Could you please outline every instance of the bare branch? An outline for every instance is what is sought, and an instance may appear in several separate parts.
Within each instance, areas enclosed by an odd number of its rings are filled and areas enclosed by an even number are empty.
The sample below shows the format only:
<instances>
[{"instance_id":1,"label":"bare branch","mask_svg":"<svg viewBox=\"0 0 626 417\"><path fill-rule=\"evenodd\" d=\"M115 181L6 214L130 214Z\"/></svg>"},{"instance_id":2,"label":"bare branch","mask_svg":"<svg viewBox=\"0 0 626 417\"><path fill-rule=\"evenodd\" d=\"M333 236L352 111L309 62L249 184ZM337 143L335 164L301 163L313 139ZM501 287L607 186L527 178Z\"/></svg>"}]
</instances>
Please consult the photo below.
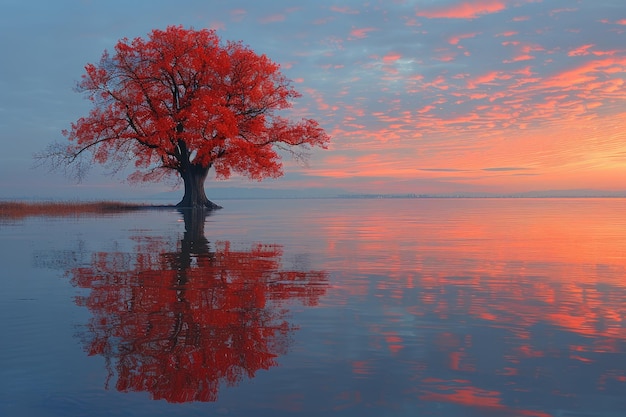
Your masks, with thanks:
<instances>
[{"instance_id":1,"label":"bare branch","mask_svg":"<svg viewBox=\"0 0 626 417\"><path fill-rule=\"evenodd\" d=\"M56 142L47 146L46 149L33 155L35 161L34 166L36 168L43 167L47 168L49 172L61 172L67 177L74 180L79 183L85 178L92 165L91 159L82 153L83 149L78 153L70 152L67 144Z\"/></svg>"}]
</instances>

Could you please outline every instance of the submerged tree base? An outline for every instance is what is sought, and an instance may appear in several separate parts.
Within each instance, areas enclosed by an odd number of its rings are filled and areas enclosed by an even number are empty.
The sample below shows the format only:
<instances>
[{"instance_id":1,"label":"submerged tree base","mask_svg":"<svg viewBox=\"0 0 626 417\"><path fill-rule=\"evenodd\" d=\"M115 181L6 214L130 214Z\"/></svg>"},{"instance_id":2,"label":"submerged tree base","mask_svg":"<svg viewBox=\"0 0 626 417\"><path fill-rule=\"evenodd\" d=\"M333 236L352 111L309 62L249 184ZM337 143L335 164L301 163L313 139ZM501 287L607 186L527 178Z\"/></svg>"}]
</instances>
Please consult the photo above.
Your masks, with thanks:
<instances>
[{"instance_id":1,"label":"submerged tree base","mask_svg":"<svg viewBox=\"0 0 626 417\"><path fill-rule=\"evenodd\" d=\"M188 209L211 210L215 210L222 209L223 207L214 203L209 200L204 201L206 202L192 204L184 199L174 206L179 209Z\"/></svg>"},{"instance_id":2,"label":"submerged tree base","mask_svg":"<svg viewBox=\"0 0 626 417\"><path fill-rule=\"evenodd\" d=\"M184 183L184 194L182 199L175 207L185 209L201 209L212 210L221 209L222 207L214 203L207 198L205 191L204 186L210 167L194 164L187 161L186 169L180 172L182 178ZM185 144L180 141L179 148L186 150Z\"/></svg>"}]
</instances>

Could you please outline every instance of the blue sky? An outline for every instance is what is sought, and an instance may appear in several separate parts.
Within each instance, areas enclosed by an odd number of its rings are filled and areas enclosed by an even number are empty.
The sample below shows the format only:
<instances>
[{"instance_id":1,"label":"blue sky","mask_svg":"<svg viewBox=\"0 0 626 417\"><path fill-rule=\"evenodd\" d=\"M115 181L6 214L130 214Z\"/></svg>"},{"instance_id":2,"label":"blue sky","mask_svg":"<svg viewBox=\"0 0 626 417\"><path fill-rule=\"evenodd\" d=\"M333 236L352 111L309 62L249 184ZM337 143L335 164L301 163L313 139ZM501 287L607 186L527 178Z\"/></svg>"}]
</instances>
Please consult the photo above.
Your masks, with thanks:
<instances>
[{"instance_id":1,"label":"blue sky","mask_svg":"<svg viewBox=\"0 0 626 417\"><path fill-rule=\"evenodd\" d=\"M97 166L83 184L76 184L59 174L33 168L32 154L63 138L60 132L89 111L89 102L72 90L88 62L97 62L105 49L111 50L119 38L145 37L152 29L174 25L215 29L223 39L240 40L279 63L303 96L294 106L292 115L316 118L332 137L330 149L314 152L306 168L286 158L284 178L258 183L236 178L219 182L207 180L208 196L215 187L248 187L282 189L310 189L335 188L351 192L445 193L458 192L518 192L534 190L577 189L626 190L626 3L622 0L547 0L287 1L62 1L1 0L0 29L0 90L0 123L4 151L0 157L0 198L32 197L47 198L128 198L172 190L172 184L127 185L122 177L107 178Z\"/></svg>"}]
</instances>

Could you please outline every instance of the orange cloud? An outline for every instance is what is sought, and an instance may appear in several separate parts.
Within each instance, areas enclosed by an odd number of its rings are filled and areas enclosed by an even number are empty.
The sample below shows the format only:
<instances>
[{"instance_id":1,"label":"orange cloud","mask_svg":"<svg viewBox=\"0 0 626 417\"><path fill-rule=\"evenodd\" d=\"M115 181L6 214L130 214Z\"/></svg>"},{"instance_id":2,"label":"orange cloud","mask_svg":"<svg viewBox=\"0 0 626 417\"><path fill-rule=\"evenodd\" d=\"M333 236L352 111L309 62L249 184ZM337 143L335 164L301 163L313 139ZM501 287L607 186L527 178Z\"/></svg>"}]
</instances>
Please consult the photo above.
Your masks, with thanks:
<instances>
[{"instance_id":1,"label":"orange cloud","mask_svg":"<svg viewBox=\"0 0 626 417\"><path fill-rule=\"evenodd\" d=\"M594 81L598 78L599 74L606 73L609 71L621 72L626 71L626 58L617 59L607 58L609 59L591 61L572 69L564 71L552 77L545 82L546 86L564 88L573 86L577 84L582 84Z\"/></svg>"},{"instance_id":2,"label":"orange cloud","mask_svg":"<svg viewBox=\"0 0 626 417\"><path fill-rule=\"evenodd\" d=\"M506 9L506 4L504 0L477 0L473 1L467 1L453 5L435 8L417 12L417 16L429 18L471 19L473 19L482 15L496 13Z\"/></svg>"},{"instance_id":3,"label":"orange cloud","mask_svg":"<svg viewBox=\"0 0 626 417\"><path fill-rule=\"evenodd\" d=\"M567 56L582 56L587 55L591 52L587 51L595 45L593 44L586 44L569 51Z\"/></svg>"}]
</instances>

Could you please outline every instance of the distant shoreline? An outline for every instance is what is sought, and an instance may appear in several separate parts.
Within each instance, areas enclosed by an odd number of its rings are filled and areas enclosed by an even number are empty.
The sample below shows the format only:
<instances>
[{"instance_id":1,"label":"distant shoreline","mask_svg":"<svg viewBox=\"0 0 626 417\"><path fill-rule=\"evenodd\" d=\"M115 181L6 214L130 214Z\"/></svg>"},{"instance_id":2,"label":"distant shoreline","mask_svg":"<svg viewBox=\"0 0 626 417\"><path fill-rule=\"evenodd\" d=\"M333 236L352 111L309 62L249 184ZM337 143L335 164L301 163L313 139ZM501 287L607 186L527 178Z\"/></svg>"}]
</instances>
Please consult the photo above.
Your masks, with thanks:
<instances>
[{"instance_id":1,"label":"distant shoreline","mask_svg":"<svg viewBox=\"0 0 626 417\"><path fill-rule=\"evenodd\" d=\"M578 195L574 194L570 195L526 195L522 194L502 195L410 195L389 195L385 194L379 195L344 195L335 197L333 198L346 199L569 199L583 199L606 198L626 198L626 195Z\"/></svg>"}]
</instances>

